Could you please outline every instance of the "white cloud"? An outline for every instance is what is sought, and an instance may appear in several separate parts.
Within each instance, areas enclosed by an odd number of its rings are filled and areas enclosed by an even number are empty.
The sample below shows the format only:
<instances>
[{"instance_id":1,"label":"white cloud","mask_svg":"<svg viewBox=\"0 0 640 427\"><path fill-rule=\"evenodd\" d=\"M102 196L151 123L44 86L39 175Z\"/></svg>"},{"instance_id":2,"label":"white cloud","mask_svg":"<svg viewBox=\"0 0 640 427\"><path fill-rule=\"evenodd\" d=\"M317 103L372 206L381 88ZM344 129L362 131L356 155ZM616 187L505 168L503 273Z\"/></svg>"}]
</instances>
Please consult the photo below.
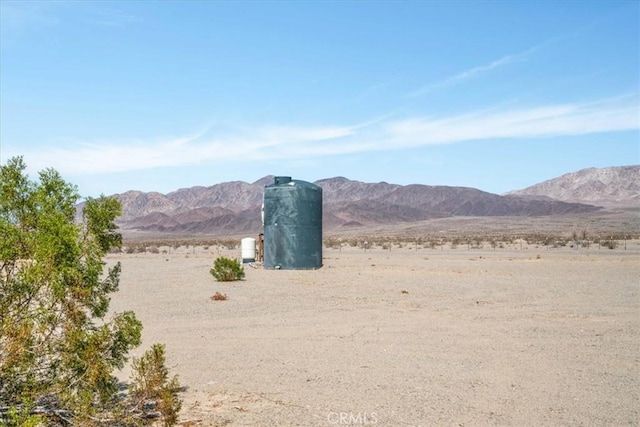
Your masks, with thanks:
<instances>
[{"instance_id":1,"label":"white cloud","mask_svg":"<svg viewBox=\"0 0 640 427\"><path fill-rule=\"evenodd\" d=\"M418 145L452 143L461 141L506 138L532 138L579 135L637 129L640 128L640 112L637 96L597 101L593 103L555 105L507 111L483 111L440 119L414 119L395 122L388 126L388 135L396 145L405 147Z\"/></svg>"},{"instance_id":2,"label":"white cloud","mask_svg":"<svg viewBox=\"0 0 640 427\"><path fill-rule=\"evenodd\" d=\"M497 68L505 66L515 62L518 62L523 60L540 47L536 46L518 54L507 55L486 64L474 67L451 76L437 82L426 85L408 94L407 97L410 98L421 96L426 94L436 89L456 84L473 78Z\"/></svg>"},{"instance_id":3,"label":"white cloud","mask_svg":"<svg viewBox=\"0 0 640 427\"><path fill-rule=\"evenodd\" d=\"M156 139L152 141L109 141L70 143L58 144L52 147L40 147L9 154L9 157L20 154L25 156L31 170L40 170L50 166L64 173L78 175L118 172L164 167L183 166L233 161L247 161L303 155L305 150L299 148L304 145L338 140L352 136L357 128L334 126L317 127L267 126L253 130L240 130L235 134L217 135L214 128L185 137Z\"/></svg>"},{"instance_id":4,"label":"white cloud","mask_svg":"<svg viewBox=\"0 0 640 427\"><path fill-rule=\"evenodd\" d=\"M30 152L22 152L31 168L38 170L51 166L63 173L74 175L85 175L178 166L237 163L270 160L286 160L323 157L343 154L400 149L436 144L447 144L473 140L536 138L579 135L640 129L640 109L637 95L633 95L587 103L564 104L506 110L490 109L445 117L417 117L398 120L387 117L351 126L327 126L311 127L289 126L267 126L243 129L231 134L217 134L215 128L179 138L168 138L151 141L105 141L90 143L66 144L55 147L41 147Z\"/></svg>"}]
</instances>

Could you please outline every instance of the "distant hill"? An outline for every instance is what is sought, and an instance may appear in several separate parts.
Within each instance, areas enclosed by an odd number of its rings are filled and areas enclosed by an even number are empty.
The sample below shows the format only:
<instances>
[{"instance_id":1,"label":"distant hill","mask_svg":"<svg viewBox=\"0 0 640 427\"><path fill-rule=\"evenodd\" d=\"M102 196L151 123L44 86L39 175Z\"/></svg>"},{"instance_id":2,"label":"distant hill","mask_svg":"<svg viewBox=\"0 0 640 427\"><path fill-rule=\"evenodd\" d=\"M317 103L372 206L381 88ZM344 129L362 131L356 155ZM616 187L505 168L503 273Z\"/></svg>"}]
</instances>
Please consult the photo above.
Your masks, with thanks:
<instances>
[{"instance_id":1,"label":"distant hill","mask_svg":"<svg viewBox=\"0 0 640 427\"><path fill-rule=\"evenodd\" d=\"M606 207L625 208L640 208L640 165L600 168L590 168L571 173L519 190L507 194L511 195L546 197L562 201L584 203Z\"/></svg>"},{"instance_id":2,"label":"distant hill","mask_svg":"<svg viewBox=\"0 0 640 427\"><path fill-rule=\"evenodd\" d=\"M405 186L383 182L367 183L338 177L316 181L323 189L323 225L327 230L348 227L387 225L456 216L537 216L591 212L601 209L587 204L565 202L544 197L514 194L498 195L467 187L433 186L414 184ZM130 191L115 196L123 203L123 214L118 221L121 229L174 233L199 233L222 234L255 233L261 230L261 208L264 186L273 182L273 176L267 176L253 183L238 181L180 189L165 195L155 192Z\"/></svg>"}]
</instances>

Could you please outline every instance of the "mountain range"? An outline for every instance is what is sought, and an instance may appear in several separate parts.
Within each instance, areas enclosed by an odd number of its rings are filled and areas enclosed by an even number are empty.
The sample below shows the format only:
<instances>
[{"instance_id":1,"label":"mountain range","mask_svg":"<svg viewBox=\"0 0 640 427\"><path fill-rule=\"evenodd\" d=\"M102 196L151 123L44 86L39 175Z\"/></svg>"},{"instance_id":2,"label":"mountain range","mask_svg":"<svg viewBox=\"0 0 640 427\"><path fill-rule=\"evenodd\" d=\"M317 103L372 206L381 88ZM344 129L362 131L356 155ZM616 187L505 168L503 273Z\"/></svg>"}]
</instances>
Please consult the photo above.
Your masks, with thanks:
<instances>
[{"instance_id":1,"label":"mountain range","mask_svg":"<svg viewBox=\"0 0 640 427\"><path fill-rule=\"evenodd\" d=\"M605 208L638 208L640 198L640 165L626 167L590 168L569 174L520 190L501 195L491 193L468 187L436 186L418 184L400 185L385 182L367 183L340 177L319 180L314 183L323 188L323 228L328 229L407 223L431 219L458 216L480 217L485 216L539 216L596 212ZM130 191L115 195L122 203L123 213L117 223L123 231L134 230L166 233L195 234L205 233L218 234L257 233L261 228L261 207L264 187L274 182L274 176L267 176L253 183L238 181L180 189L170 193Z\"/></svg>"},{"instance_id":2,"label":"mountain range","mask_svg":"<svg viewBox=\"0 0 640 427\"><path fill-rule=\"evenodd\" d=\"M567 202L574 202L591 204L600 206L626 208L640 207L640 165L603 168L590 168L571 173L565 174L557 178L539 183L521 190L513 191L507 194L511 195L534 196L543 196Z\"/></svg>"}]
</instances>

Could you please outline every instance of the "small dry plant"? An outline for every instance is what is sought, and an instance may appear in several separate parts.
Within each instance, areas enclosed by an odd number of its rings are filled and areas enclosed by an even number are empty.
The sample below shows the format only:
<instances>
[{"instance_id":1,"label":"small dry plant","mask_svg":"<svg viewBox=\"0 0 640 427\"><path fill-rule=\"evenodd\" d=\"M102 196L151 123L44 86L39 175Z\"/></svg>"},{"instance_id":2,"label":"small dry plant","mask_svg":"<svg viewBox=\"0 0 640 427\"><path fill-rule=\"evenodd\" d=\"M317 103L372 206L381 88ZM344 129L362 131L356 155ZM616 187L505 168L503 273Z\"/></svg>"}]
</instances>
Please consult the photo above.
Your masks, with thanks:
<instances>
[{"instance_id":1,"label":"small dry plant","mask_svg":"<svg viewBox=\"0 0 640 427\"><path fill-rule=\"evenodd\" d=\"M224 301L228 299L228 298L227 294L219 293L221 292L217 292L212 296L210 298L215 301Z\"/></svg>"}]
</instances>

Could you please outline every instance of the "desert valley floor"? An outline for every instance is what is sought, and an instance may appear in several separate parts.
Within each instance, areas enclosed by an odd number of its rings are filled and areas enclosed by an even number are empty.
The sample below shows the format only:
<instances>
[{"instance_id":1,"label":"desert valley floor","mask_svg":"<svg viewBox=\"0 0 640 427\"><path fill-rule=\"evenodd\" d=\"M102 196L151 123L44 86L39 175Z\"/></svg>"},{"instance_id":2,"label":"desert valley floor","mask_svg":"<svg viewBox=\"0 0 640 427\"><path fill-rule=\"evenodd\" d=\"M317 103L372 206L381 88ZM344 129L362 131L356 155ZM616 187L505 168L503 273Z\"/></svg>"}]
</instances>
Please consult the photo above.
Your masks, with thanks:
<instances>
[{"instance_id":1,"label":"desert valley floor","mask_svg":"<svg viewBox=\"0 0 640 427\"><path fill-rule=\"evenodd\" d=\"M237 257L240 251L182 247L158 253L111 254L106 261L123 263L120 290L111 300L114 311L134 310L144 324L143 345L132 354L139 355L154 342L166 343L168 364L184 386L181 426L313 426L358 425L403 426L463 425L638 425L640 418L640 241L629 241L626 249L517 247L470 249L465 247L428 249L402 248L364 250L360 248L324 249L324 267L314 271L285 271L246 267L246 280L220 284L208 273L217 255ZM227 294L227 301L215 301L210 298L216 292Z\"/></svg>"}]
</instances>

